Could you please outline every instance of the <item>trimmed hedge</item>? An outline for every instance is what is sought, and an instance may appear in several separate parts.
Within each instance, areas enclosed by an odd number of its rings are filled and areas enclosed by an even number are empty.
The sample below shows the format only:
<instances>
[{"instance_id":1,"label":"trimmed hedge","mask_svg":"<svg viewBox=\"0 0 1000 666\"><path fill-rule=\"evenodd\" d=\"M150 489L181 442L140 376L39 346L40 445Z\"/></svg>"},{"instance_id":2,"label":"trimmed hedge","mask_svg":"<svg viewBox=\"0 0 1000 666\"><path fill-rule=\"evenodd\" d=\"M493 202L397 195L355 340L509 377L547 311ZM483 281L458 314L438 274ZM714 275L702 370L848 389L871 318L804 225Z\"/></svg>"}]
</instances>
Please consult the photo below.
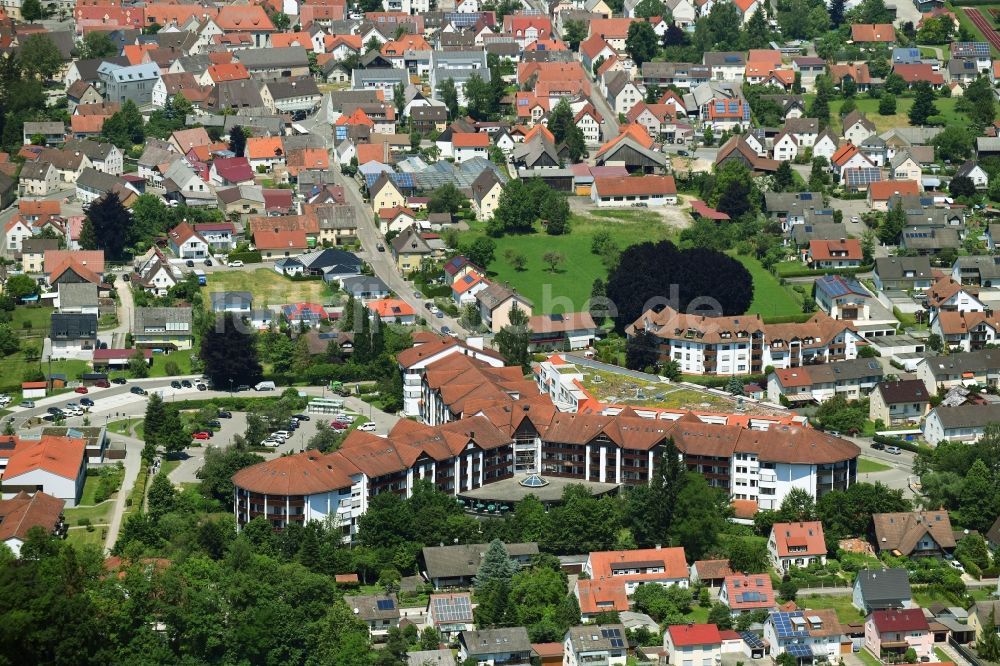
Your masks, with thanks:
<instances>
[{"instance_id":1,"label":"trimmed hedge","mask_svg":"<svg viewBox=\"0 0 1000 666\"><path fill-rule=\"evenodd\" d=\"M861 273L873 270L874 263L870 265L865 265L855 268L842 268L820 269L818 270L812 269L790 270L786 271L776 270L776 275L780 278L813 277L818 277L826 275L848 275L852 276Z\"/></svg>"},{"instance_id":2,"label":"trimmed hedge","mask_svg":"<svg viewBox=\"0 0 1000 666\"><path fill-rule=\"evenodd\" d=\"M910 451L916 453L926 452L929 448L903 439L898 437L879 435L875 435L872 441L887 446L896 446L901 449Z\"/></svg>"},{"instance_id":3,"label":"trimmed hedge","mask_svg":"<svg viewBox=\"0 0 1000 666\"><path fill-rule=\"evenodd\" d=\"M280 398L280 392L272 392L272 397L225 397L207 398L203 400L197 400L191 399L172 402L170 404L182 410L200 409L208 403L215 404L218 408L239 411L253 411ZM306 399L302 399L302 407L306 405Z\"/></svg>"},{"instance_id":4,"label":"trimmed hedge","mask_svg":"<svg viewBox=\"0 0 1000 666\"><path fill-rule=\"evenodd\" d=\"M242 252L231 252L228 256L228 261L231 262L236 260L240 260L247 264L252 263L262 263L262 256L260 251L244 251Z\"/></svg>"}]
</instances>

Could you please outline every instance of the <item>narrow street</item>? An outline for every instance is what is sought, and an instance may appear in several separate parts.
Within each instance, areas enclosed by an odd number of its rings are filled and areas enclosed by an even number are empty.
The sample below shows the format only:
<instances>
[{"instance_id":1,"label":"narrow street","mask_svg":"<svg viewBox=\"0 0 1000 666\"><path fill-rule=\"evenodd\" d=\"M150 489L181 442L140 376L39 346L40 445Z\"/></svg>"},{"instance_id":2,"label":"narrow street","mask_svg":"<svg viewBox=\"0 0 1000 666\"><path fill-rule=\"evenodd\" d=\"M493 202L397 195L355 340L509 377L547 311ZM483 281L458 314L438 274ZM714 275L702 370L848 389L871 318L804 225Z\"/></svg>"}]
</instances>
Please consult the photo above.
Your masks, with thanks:
<instances>
[{"instance_id":1,"label":"narrow street","mask_svg":"<svg viewBox=\"0 0 1000 666\"><path fill-rule=\"evenodd\" d=\"M125 338L131 327L134 317L135 308L133 295L127 279L127 273L121 273L116 276L115 285L119 300L117 311L118 323L114 328L103 333L112 335L112 342L111 347L119 349L125 347Z\"/></svg>"}]
</instances>

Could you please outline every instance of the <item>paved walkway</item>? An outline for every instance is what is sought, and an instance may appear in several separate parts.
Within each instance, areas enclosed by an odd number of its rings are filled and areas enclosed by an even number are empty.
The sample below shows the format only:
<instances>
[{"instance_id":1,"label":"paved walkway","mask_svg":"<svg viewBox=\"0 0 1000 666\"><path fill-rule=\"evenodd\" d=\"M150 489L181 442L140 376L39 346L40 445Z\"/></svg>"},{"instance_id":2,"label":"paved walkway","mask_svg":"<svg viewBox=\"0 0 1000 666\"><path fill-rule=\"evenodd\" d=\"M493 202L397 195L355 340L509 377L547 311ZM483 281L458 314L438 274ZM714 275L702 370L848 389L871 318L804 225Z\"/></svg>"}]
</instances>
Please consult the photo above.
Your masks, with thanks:
<instances>
[{"instance_id":1,"label":"paved walkway","mask_svg":"<svg viewBox=\"0 0 1000 666\"><path fill-rule=\"evenodd\" d=\"M126 499L129 497L142 467L141 452L145 443L141 440L123 435L115 435L116 439L120 440L126 445L126 456L123 462L125 469L125 476L120 490L117 497L116 504L111 513L107 536L105 543L105 550L110 552L117 540L124 517Z\"/></svg>"}]
</instances>

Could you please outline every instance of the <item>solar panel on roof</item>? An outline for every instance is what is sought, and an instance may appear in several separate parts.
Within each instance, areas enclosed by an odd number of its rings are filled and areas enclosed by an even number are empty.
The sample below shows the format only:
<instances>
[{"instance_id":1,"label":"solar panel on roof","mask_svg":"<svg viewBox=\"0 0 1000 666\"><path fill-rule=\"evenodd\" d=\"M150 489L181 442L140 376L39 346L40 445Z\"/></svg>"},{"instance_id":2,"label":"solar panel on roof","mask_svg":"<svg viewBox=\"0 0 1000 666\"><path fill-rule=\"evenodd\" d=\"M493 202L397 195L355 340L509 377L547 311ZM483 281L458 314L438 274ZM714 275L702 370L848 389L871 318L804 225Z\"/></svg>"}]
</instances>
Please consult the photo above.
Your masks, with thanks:
<instances>
[{"instance_id":1,"label":"solar panel on roof","mask_svg":"<svg viewBox=\"0 0 1000 666\"><path fill-rule=\"evenodd\" d=\"M394 609L394 601L390 599L377 599L377 606L378 610L390 610Z\"/></svg>"},{"instance_id":2,"label":"solar panel on roof","mask_svg":"<svg viewBox=\"0 0 1000 666\"><path fill-rule=\"evenodd\" d=\"M812 193L810 192L806 192L804 193L800 193L799 198L799 200L804 201L811 201L812 199Z\"/></svg>"},{"instance_id":3,"label":"solar panel on roof","mask_svg":"<svg viewBox=\"0 0 1000 666\"><path fill-rule=\"evenodd\" d=\"M807 658L812 657L812 653L811 649L808 645L800 644L791 644L786 647L786 652L797 658Z\"/></svg>"},{"instance_id":4,"label":"solar panel on roof","mask_svg":"<svg viewBox=\"0 0 1000 666\"><path fill-rule=\"evenodd\" d=\"M469 597L465 596L459 597L438 597L433 599L433 610L435 619L439 622L461 622L468 621L472 616L472 611Z\"/></svg>"},{"instance_id":5,"label":"solar panel on roof","mask_svg":"<svg viewBox=\"0 0 1000 666\"><path fill-rule=\"evenodd\" d=\"M761 649L765 646L762 640L758 635L748 632L740 632L740 636L746 644L746 645L752 649Z\"/></svg>"}]
</instances>

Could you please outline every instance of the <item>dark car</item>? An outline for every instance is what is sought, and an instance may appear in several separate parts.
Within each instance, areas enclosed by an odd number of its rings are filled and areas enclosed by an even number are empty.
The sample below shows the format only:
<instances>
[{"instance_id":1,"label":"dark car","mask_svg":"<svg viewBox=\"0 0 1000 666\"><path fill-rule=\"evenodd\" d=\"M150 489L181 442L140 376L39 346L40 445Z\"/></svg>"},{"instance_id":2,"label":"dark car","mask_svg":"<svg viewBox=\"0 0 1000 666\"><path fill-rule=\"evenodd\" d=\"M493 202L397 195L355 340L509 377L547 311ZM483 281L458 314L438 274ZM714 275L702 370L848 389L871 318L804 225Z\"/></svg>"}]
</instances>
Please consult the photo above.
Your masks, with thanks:
<instances>
[{"instance_id":1,"label":"dark car","mask_svg":"<svg viewBox=\"0 0 1000 666\"><path fill-rule=\"evenodd\" d=\"M63 413L61 408L57 407L49 407L48 409L47 407L47 412L54 415L57 414L61 414Z\"/></svg>"},{"instance_id":2,"label":"dark car","mask_svg":"<svg viewBox=\"0 0 1000 666\"><path fill-rule=\"evenodd\" d=\"M222 426L221 422L218 420L211 420L206 424L210 427L215 428L221 428Z\"/></svg>"},{"instance_id":3,"label":"dark car","mask_svg":"<svg viewBox=\"0 0 1000 666\"><path fill-rule=\"evenodd\" d=\"M290 430L294 430L298 429L299 425L298 421L290 420L287 425L287 429Z\"/></svg>"},{"instance_id":4,"label":"dark car","mask_svg":"<svg viewBox=\"0 0 1000 666\"><path fill-rule=\"evenodd\" d=\"M134 386L130 388L130 392L137 395L146 395L147 393L142 387L138 386Z\"/></svg>"},{"instance_id":5,"label":"dark car","mask_svg":"<svg viewBox=\"0 0 1000 666\"><path fill-rule=\"evenodd\" d=\"M111 385L109 381L107 380L99 380L95 382L94 386L100 388L109 388Z\"/></svg>"},{"instance_id":6,"label":"dark car","mask_svg":"<svg viewBox=\"0 0 1000 666\"><path fill-rule=\"evenodd\" d=\"M424 303L425 308L429 310L434 306L434 303L432 301L428 301Z\"/></svg>"},{"instance_id":7,"label":"dark car","mask_svg":"<svg viewBox=\"0 0 1000 666\"><path fill-rule=\"evenodd\" d=\"M127 383L127 379L123 377L117 377L113 379L112 378L111 383L118 385L123 385Z\"/></svg>"},{"instance_id":8,"label":"dark car","mask_svg":"<svg viewBox=\"0 0 1000 666\"><path fill-rule=\"evenodd\" d=\"M80 404L84 406L91 407L95 404L93 400L89 398L84 398L80 399Z\"/></svg>"},{"instance_id":9,"label":"dark car","mask_svg":"<svg viewBox=\"0 0 1000 666\"><path fill-rule=\"evenodd\" d=\"M182 380L180 385L184 388L192 388L192 383L188 380Z\"/></svg>"},{"instance_id":10,"label":"dark car","mask_svg":"<svg viewBox=\"0 0 1000 666\"><path fill-rule=\"evenodd\" d=\"M684 157L688 157L689 156L689 152L685 150L678 150L677 153L680 156Z\"/></svg>"},{"instance_id":11,"label":"dark car","mask_svg":"<svg viewBox=\"0 0 1000 666\"><path fill-rule=\"evenodd\" d=\"M187 267L194 267L194 261L190 259L187 259L185 263Z\"/></svg>"},{"instance_id":12,"label":"dark car","mask_svg":"<svg viewBox=\"0 0 1000 666\"><path fill-rule=\"evenodd\" d=\"M238 392L250 391L251 387L248 385L240 385L236 387L235 391Z\"/></svg>"},{"instance_id":13,"label":"dark car","mask_svg":"<svg viewBox=\"0 0 1000 666\"><path fill-rule=\"evenodd\" d=\"M225 418L227 419L232 418L232 414L230 411L226 410L219 410L217 416L220 418Z\"/></svg>"},{"instance_id":14,"label":"dark car","mask_svg":"<svg viewBox=\"0 0 1000 666\"><path fill-rule=\"evenodd\" d=\"M379 242L378 244L377 242L377 251L379 252L383 252L385 251L385 247L383 243Z\"/></svg>"},{"instance_id":15,"label":"dark car","mask_svg":"<svg viewBox=\"0 0 1000 666\"><path fill-rule=\"evenodd\" d=\"M205 266L212 266L213 264L212 260L208 258L206 258L203 263L204 263Z\"/></svg>"},{"instance_id":16,"label":"dark car","mask_svg":"<svg viewBox=\"0 0 1000 666\"><path fill-rule=\"evenodd\" d=\"M292 417L300 421L310 421L311 419L308 415L302 414L296 414Z\"/></svg>"},{"instance_id":17,"label":"dark car","mask_svg":"<svg viewBox=\"0 0 1000 666\"><path fill-rule=\"evenodd\" d=\"M883 444L879 442L872 442L872 444L870 445L872 449L881 450L885 449L884 444Z\"/></svg>"},{"instance_id":18,"label":"dark car","mask_svg":"<svg viewBox=\"0 0 1000 666\"><path fill-rule=\"evenodd\" d=\"M447 326L443 326L441 330L441 333L445 335L450 335L451 331L451 329Z\"/></svg>"},{"instance_id":19,"label":"dark car","mask_svg":"<svg viewBox=\"0 0 1000 666\"><path fill-rule=\"evenodd\" d=\"M180 381L175 380L170 383L171 388L178 389L182 388Z\"/></svg>"}]
</instances>

